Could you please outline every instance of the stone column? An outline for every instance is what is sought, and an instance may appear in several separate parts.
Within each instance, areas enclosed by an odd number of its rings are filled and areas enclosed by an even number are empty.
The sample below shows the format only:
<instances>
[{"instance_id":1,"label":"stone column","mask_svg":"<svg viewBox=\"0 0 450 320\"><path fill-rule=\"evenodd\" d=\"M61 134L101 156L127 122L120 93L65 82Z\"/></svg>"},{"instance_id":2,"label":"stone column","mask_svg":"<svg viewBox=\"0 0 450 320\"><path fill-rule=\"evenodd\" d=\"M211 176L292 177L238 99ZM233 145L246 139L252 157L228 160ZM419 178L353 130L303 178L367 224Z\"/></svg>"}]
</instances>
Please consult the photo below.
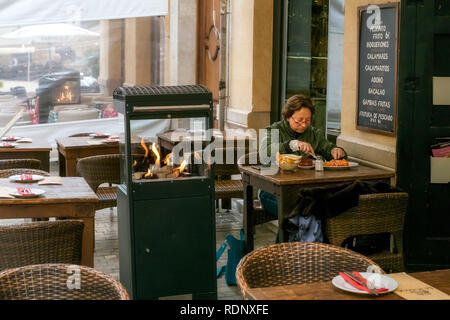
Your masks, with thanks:
<instances>
[{"instance_id":1,"label":"stone column","mask_svg":"<svg viewBox=\"0 0 450 320\"><path fill-rule=\"evenodd\" d=\"M146 17L142 18L133 18L125 20L125 41L124 64L124 85L129 86L146 86L150 85L151 73L150 74L151 62L151 34L150 17Z\"/></svg>"},{"instance_id":2,"label":"stone column","mask_svg":"<svg viewBox=\"0 0 450 320\"><path fill-rule=\"evenodd\" d=\"M99 80L100 90L103 95L111 96L114 88L121 86L122 82L122 20L102 20L100 23L100 57L99 61L100 65L99 70Z\"/></svg>"}]
</instances>

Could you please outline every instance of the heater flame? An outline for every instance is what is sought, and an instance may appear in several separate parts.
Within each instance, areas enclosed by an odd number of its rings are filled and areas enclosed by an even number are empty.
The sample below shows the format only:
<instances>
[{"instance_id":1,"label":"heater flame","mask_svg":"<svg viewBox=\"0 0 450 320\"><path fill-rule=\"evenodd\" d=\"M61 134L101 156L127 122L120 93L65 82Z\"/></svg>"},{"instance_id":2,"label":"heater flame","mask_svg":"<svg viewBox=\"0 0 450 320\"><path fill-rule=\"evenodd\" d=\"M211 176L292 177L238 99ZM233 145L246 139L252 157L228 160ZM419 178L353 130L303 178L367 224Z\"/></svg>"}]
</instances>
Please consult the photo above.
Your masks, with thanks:
<instances>
[{"instance_id":1,"label":"heater flame","mask_svg":"<svg viewBox=\"0 0 450 320\"><path fill-rule=\"evenodd\" d=\"M148 172L143 176L146 177L152 177L153 175L153 173L150 169L149 167Z\"/></svg>"},{"instance_id":2,"label":"heater flame","mask_svg":"<svg viewBox=\"0 0 450 320\"><path fill-rule=\"evenodd\" d=\"M60 94L60 96L56 98L56 101L59 102L72 102L73 96L71 91L69 87L70 86L65 85L63 88L63 90Z\"/></svg>"},{"instance_id":3,"label":"heater flame","mask_svg":"<svg viewBox=\"0 0 450 320\"><path fill-rule=\"evenodd\" d=\"M141 143L140 143L143 148L144 148L145 152L144 158L147 158L148 156L149 150L145 144L144 138L142 138L141 141Z\"/></svg>"},{"instance_id":4,"label":"heater flame","mask_svg":"<svg viewBox=\"0 0 450 320\"><path fill-rule=\"evenodd\" d=\"M134 168L137 164L137 161L135 160L134 159L133 166Z\"/></svg>"},{"instance_id":5,"label":"heater flame","mask_svg":"<svg viewBox=\"0 0 450 320\"><path fill-rule=\"evenodd\" d=\"M155 164L158 167L160 167L160 155L156 145L156 143L153 143L151 147L152 152L154 153L156 157Z\"/></svg>"},{"instance_id":6,"label":"heater flame","mask_svg":"<svg viewBox=\"0 0 450 320\"><path fill-rule=\"evenodd\" d=\"M170 163L170 158L172 157L172 153L169 153L169 155L168 153L163 161L165 165L169 165Z\"/></svg>"},{"instance_id":7,"label":"heater flame","mask_svg":"<svg viewBox=\"0 0 450 320\"><path fill-rule=\"evenodd\" d=\"M178 169L180 173L183 172L186 166L186 162L184 159L183 161L180 166L181 167L176 168Z\"/></svg>"}]
</instances>

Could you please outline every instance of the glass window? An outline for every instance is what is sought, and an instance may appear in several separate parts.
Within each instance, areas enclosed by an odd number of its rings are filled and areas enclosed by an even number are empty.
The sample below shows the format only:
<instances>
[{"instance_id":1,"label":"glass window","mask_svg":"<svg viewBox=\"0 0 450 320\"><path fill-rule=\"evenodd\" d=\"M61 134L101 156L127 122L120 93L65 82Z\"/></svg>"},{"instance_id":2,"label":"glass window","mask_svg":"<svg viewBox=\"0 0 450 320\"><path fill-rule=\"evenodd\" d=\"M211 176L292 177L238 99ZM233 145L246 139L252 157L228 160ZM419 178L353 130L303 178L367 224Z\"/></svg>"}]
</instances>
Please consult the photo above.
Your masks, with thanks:
<instances>
[{"instance_id":1,"label":"glass window","mask_svg":"<svg viewBox=\"0 0 450 320\"><path fill-rule=\"evenodd\" d=\"M49 24L20 25L0 27L0 128L5 127L18 112L23 112L13 127L48 125L64 122L79 123L88 126L101 126L102 120L106 124L113 118L117 118L118 114L113 105L112 92L114 88L128 84L137 85L154 85L163 84L165 54L164 49L165 33L164 24L165 16L129 18L137 21L127 24L125 19L83 21Z\"/></svg>"},{"instance_id":2,"label":"glass window","mask_svg":"<svg viewBox=\"0 0 450 320\"><path fill-rule=\"evenodd\" d=\"M314 126L321 128L324 132L329 131L338 132L340 128L341 95L342 83L342 69L344 4L346 0L327 0L293 1L285 0L284 29L285 38L282 51L284 57L283 66L283 75L281 81L281 107L289 97L295 94L303 94L309 96L316 107L316 114L314 118Z\"/></svg>"}]
</instances>

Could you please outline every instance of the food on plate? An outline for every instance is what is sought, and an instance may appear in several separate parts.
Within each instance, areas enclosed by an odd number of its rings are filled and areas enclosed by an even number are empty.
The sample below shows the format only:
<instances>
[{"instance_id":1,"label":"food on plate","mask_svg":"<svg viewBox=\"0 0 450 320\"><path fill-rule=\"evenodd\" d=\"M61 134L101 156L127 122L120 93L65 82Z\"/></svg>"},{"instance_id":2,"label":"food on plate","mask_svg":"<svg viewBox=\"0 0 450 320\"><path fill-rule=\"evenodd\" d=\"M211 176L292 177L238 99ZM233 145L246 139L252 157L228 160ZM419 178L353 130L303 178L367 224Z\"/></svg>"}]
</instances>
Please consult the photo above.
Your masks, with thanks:
<instances>
[{"instance_id":1,"label":"food on plate","mask_svg":"<svg viewBox=\"0 0 450 320\"><path fill-rule=\"evenodd\" d=\"M325 163L323 165L327 167L342 167L349 166L349 164L347 160L343 159L339 160L331 160L327 162L323 162Z\"/></svg>"},{"instance_id":2,"label":"food on plate","mask_svg":"<svg viewBox=\"0 0 450 320\"><path fill-rule=\"evenodd\" d=\"M300 161L301 157L296 155L290 154L281 154L277 153L277 162L279 166L282 170L291 170L295 169Z\"/></svg>"},{"instance_id":3,"label":"food on plate","mask_svg":"<svg viewBox=\"0 0 450 320\"><path fill-rule=\"evenodd\" d=\"M299 161L299 166L312 166L313 164L313 160L310 158L301 158L300 163Z\"/></svg>"}]
</instances>

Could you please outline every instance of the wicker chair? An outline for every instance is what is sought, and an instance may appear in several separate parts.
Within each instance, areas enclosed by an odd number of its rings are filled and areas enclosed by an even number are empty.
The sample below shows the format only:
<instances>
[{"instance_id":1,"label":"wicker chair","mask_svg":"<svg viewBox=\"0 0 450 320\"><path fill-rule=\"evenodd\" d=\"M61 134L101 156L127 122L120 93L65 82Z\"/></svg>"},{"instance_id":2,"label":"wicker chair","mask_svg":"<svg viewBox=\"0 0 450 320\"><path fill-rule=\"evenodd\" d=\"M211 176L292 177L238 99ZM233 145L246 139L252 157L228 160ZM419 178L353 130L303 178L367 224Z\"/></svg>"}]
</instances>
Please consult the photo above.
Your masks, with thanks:
<instances>
[{"instance_id":1,"label":"wicker chair","mask_svg":"<svg viewBox=\"0 0 450 320\"><path fill-rule=\"evenodd\" d=\"M79 159L77 163L77 173L84 178L97 195L100 200L96 207L96 210L115 207L117 204L117 187L111 184L120 184L120 164L121 154L111 154L109 155L101 155L88 157ZM104 183L109 183L109 187L98 187Z\"/></svg>"},{"instance_id":2,"label":"wicker chair","mask_svg":"<svg viewBox=\"0 0 450 320\"><path fill-rule=\"evenodd\" d=\"M358 205L335 217L326 220L326 233L331 244L341 246L344 240L352 236L367 234L373 234L385 232L391 233L394 237L395 249L394 253L387 251L370 255L367 256L378 264L388 272L400 272L405 271L403 249L403 235L404 219L407 208L408 194L403 192L398 192L394 193L385 193L361 195L359 200Z\"/></svg>"},{"instance_id":3,"label":"wicker chair","mask_svg":"<svg viewBox=\"0 0 450 320\"><path fill-rule=\"evenodd\" d=\"M362 255L353 251L327 244L310 242L285 242L267 246L251 252L244 256L239 263L236 270L236 279L244 299L248 299L247 290L251 288L275 286L312 283L317 282L331 281L340 271L366 271L369 266L373 265L379 268L373 261ZM379 272L384 273L384 271L380 268Z\"/></svg>"},{"instance_id":4,"label":"wicker chair","mask_svg":"<svg viewBox=\"0 0 450 320\"><path fill-rule=\"evenodd\" d=\"M13 175L24 174L32 174L45 176L49 176L51 175L47 172L42 170L34 169L21 168L17 168L15 169L10 169L0 170L0 178L7 178Z\"/></svg>"},{"instance_id":5,"label":"wicker chair","mask_svg":"<svg viewBox=\"0 0 450 320\"><path fill-rule=\"evenodd\" d=\"M237 164L237 160L236 156L239 154L239 150L234 148L216 148L215 151L216 156L223 154L223 163L215 163L215 200L222 199L222 206L228 209L232 208L231 207L231 198L238 198L243 199L244 195L242 180L231 179L231 176L240 174L240 172ZM226 161L227 160L226 156L227 152L233 152L234 158L231 164Z\"/></svg>"},{"instance_id":6,"label":"wicker chair","mask_svg":"<svg viewBox=\"0 0 450 320\"><path fill-rule=\"evenodd\" d=\"M62 263L81 264L82 235L84 227L84 223L80 220L62 220L60 221L48 221L18 224L16 225L0 225L0 270L19 267L32 264L55 263Z\"/></svg>"},{"instance_id":7,"label":"wicker chair","mask_svg":"<svg viewBox=\"0 0 450 320\"><path fill-rule=\"evenodd\" d=\"M0 299L5 300L129 300L129 296L121 283L107 274L86 266L65 264L37 264L6 270L0 273Z\"/></svg>"},{"instance_id":8,"label":"wicker chair","mask_svg":"<svg viewBox=\"0 0 450 320\"><path fill-rule=\"evenodd\" d=\"M36 159L8 159L6 160L0 160L0 170L10 169L21 168L36 169L40 169L41 161Z\"/></svg>"}]
</instances>

